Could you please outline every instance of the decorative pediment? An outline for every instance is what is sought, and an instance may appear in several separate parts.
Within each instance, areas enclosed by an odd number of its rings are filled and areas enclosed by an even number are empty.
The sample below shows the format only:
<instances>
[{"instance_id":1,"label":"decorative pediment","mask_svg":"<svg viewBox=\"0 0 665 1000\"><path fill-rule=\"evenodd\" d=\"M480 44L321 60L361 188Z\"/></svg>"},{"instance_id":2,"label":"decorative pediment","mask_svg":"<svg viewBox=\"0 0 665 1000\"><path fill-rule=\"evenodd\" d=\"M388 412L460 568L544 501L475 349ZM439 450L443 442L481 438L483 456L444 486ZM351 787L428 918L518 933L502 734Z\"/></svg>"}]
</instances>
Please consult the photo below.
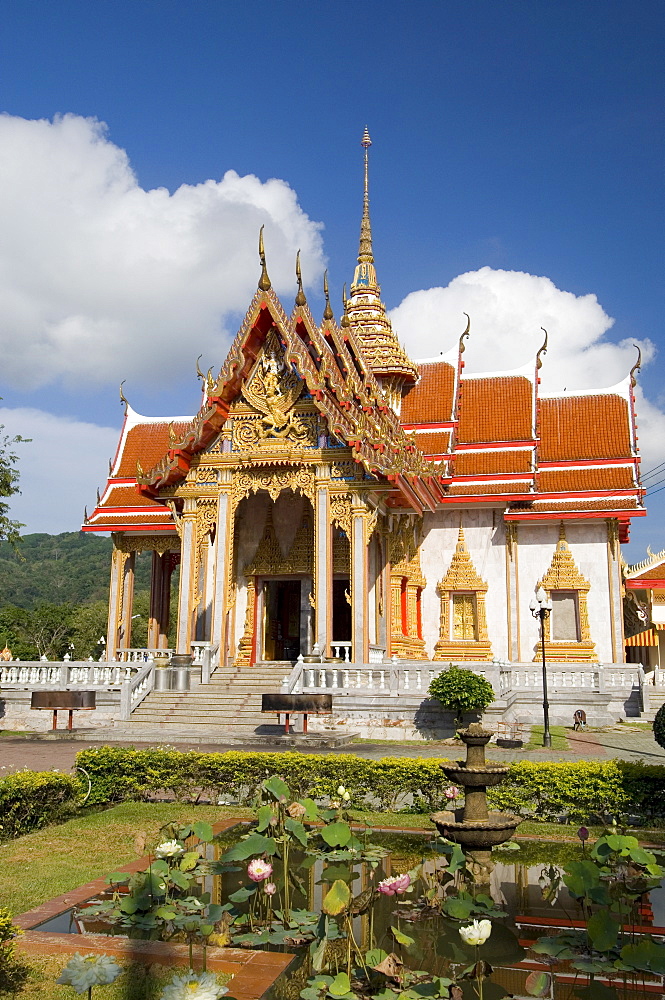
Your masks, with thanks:
<instances>
[{"instance_id":1,"label":"decorative pediment","mask_svg":"<svg viewBox=\"0 0 665 1000\"><path fill-rule=\"evenodd\" d=\"M445 592L464 591L487 592L488 584L480 577L472 563L471 556L466 545L463 529L460 526L456 549L447 573L436 589L440 593Z\"/></svg>"}]
</instances>

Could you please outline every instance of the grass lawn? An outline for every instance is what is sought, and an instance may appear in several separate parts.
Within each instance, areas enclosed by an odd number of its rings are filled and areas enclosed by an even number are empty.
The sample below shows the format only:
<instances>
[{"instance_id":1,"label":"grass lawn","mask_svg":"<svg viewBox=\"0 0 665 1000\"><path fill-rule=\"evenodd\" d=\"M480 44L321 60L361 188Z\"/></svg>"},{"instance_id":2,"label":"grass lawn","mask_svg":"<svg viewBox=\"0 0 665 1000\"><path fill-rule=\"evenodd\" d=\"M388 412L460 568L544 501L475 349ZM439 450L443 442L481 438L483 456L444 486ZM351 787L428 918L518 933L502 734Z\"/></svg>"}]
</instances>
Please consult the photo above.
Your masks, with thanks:
<instances>
[{"instance_id":1,"label":"grass lawn","mask_svg":"<svg viewBox=\"0 0 665 1000\"><path fill-rule=\"evenodd\" d=\"M568 737L571 732L571 730L563 726L550 726L550 732L552 739L552 750L566 751L570 749L568 742ZM535 725L531 727L529 739L522 749L529 750L538 749L543 747L543 739L544 725Z\"/></svg>"},{"instance_id":2,"label":"grass lawn","mask_svg":"<svg viewBox=\"0 0 665 1000\"><path fill-rule=\"evenodd\" d=\"M102 877L142 855L156 844L159 829L168 822L216 821L230 815L251 817L253 811L237 807L199 806L170 803L148 803L126 802L107 810L92 812L60 824L48 827L0 845L0 861L2 888L0 900L15 915L96 878Z\"/></svg>"}]
</instances>

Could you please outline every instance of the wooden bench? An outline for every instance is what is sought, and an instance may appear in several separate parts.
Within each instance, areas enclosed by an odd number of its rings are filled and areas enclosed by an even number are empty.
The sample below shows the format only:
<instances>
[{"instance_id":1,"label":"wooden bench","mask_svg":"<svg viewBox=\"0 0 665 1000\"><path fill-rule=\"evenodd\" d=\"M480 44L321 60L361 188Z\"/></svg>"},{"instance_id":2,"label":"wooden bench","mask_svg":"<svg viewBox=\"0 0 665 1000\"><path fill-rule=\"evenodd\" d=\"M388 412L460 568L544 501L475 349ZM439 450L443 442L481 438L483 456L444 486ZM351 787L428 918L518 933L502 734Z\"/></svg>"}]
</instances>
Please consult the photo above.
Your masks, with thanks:
<instances>
[{"instance_id":1,"label":"wooden bench","mask_svg":"<svg viewBox=\"0 0 665 1000\"><path fill-rule=\"evenodd\" d=\"M262 713L276 713L279 721L280 714L285 714L285 734L290 733L290 716L299 714L303 715L303 733L308 733L308 714L330 714L332 710L332 694L328 693L318 694L280 694L262 694Z\"/></svg>"},{"instance_id":2,"label":"wooden bench","mask_svg":"<svg viewBox=\"0 0 665 1000\"><path fill-rule=\"evenodd\" d=\"M71 731L73 727L73 711L78 710L90 711L96 709L96 691L57 691L50 690L32 692L31 699L31 710L48 710L53 712L53 720L52 729L57 730L57 712L63 710L69 713L67 729Z\"/></svg>"}]
</instances>

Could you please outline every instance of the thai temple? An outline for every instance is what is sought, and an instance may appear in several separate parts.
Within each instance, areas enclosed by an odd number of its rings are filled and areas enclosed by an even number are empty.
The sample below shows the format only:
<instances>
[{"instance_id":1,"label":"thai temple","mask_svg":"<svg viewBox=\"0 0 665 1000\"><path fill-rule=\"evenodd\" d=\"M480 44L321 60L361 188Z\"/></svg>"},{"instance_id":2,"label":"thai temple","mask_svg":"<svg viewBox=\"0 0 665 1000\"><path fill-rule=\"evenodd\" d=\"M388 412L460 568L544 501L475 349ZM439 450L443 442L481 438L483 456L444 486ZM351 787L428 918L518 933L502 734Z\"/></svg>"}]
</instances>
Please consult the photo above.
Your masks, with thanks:
<instances>
[{"instance_id":1,"label":"thai temple","mask_svg":"<svg viewBox=\"0 0 665 1000\"><path fill-rule=\"evenodd\" d=\"M369 134L364 130L364 201L357 263L341 317L334 317L326 280L323 318L312 315L299 272L295 303L283 305L271 285L262 234L258 288L225 359L201 377L202 398L195 416L142 417L125 401L125 417L109 477L82 530L112 533L113 547L107 642L108 660L121 660L130 647L136 553L153 553L148 649L167 649L175 621L176 653L207 649L205 679L252 677L273 686L278 675L291 690L333 690L338 725L376 718L374 731L403 725L410 734L430 677L452 663L467 664L493 681L501 718L541 719L539 624L528 608L535 592L542 586L553 605L544 627L554 717L569 723L575 708L584 707L599 721L624 716L635 699L634 666L625 662L621 542L627 541L631 518L644 515L633 395L637 365L618 385L602 390L543 393L539 377L548 341L516 371L466 374L463 355L472 324L461 317L452 353L412 360L401 345L381 299L370 222L368 174Z\"/></svg>"}]
</instances>

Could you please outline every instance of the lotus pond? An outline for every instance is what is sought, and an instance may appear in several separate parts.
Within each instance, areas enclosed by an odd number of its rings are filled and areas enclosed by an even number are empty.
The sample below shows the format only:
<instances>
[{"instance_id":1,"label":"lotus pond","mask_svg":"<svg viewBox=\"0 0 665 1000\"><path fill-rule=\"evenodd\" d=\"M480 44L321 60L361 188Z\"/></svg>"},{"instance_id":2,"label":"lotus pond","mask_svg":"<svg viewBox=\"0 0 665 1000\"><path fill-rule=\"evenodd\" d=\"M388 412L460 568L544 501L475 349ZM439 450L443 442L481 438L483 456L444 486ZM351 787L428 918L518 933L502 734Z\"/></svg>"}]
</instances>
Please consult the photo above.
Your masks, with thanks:
<instances>
[{"instance_id":1,"label":"lotus pond","mask_svg":"<svg viewBox=\"0 0 665 1000\"><path fill-rule=\"evenodd\" d=\"M473 883L460 848L433 834L387 833L351 827L342 788L339 800L323 807L310 799L292 800L285 784L276 778L265 781L257 821L215 837L208 823L166 827L145 871L131 876L114 872L106 895L39 926L38 930L109 933L190 943L193 964L204 962L207 949L230 946L294 952L291 968L270 988L269 1000L462 1000L536 996L564 1000L635 1000L639 997L662 997L665 968L665 887L657 856L614 827L592 845L582 836L578 844L524 842L493 851L494 866L488 885Z\"/></svg>"}]
</instances>

